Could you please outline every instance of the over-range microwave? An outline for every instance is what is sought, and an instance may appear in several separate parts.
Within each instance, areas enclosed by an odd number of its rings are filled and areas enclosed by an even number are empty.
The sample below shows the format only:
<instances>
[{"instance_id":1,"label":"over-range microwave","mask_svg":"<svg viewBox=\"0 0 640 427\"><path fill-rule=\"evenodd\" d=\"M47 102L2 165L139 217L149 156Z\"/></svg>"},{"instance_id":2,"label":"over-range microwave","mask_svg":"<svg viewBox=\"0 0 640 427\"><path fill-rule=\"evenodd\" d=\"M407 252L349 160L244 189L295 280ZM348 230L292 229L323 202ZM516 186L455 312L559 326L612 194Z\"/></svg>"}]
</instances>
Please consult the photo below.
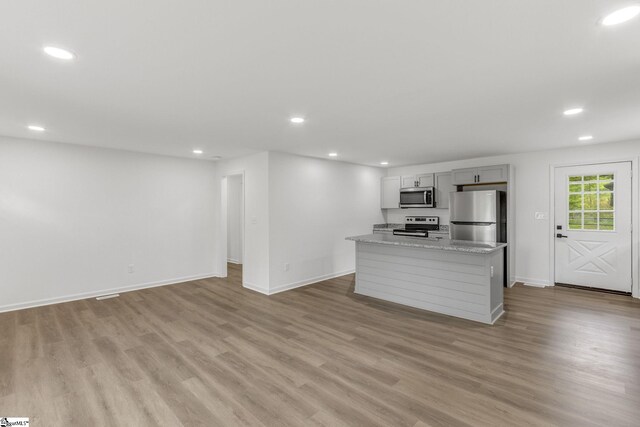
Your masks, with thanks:
<instances>
[{"instance_id":1,"label":"over-range microwave","mask_svg":"<svg viewBox=\"0 0 640 427\"><path fill-rule=\"evenodd\" d=\"M400 191L400 208L434 208L436 205L434 187L417 187L415 188L402 188Z\"/></svg>"}]
</instances>

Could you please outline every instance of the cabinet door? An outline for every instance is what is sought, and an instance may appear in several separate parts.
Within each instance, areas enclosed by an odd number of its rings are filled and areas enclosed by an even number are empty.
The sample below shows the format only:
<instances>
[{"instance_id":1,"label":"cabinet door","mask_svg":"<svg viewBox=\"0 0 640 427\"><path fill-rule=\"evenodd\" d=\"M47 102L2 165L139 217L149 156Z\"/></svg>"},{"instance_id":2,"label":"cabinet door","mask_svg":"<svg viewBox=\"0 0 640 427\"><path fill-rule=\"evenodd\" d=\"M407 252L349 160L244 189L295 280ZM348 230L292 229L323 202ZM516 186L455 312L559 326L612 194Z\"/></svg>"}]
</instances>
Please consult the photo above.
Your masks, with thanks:
<instances>
[{"instance_id":1,"label":"cabinet door","mask_svg":"<svg viewBox=\"0 0 640 427\"><path fill-rule=\"evenodd\" d=\"M383 177L381 181L381 209L399 208L400 198L400 188L401 178L398 176L391 177Z\"/></svg>"},{"instance_id":2,"label":"cabinet door","mask_svg":"<svg viewBox=\"0 0 640 427\"><path fill-rule=\"evenodd\" d=\"M401 185L402 188L409 188L416 187L416 178L413 174L412 176L402 176L401 179L402 180Z\"/></svg>"},{"instance_id":3,"label":"cabinet door","mask_svg":"<svg viewBox=\"0 0 640 427\"><path fill-rule=\"evenodd\" d=\"M479 182L482 183L487 183L508 182L508 165L499 165L495 166L482 167L478 168Z\"/></svg>"},{"instance_id":4,"label":"cabinet door","mask_svg":"<svg viewBox=\"0 0 640 427\"><path fill-rule=\"evenodd\" d=\"M457 190L455 186L452 183L452 174L449 172L442 173L435 173L436 203L436 208L449 209L449 193Z\"/></svg>"},{"instance_id":5,"label":"cabinet door","mask_svg":"<svg viewBox=\"0 0 640 427\"><path fill-rule=\"evenodd\" d=\"M421 174L416 176L416 180L418 184L419 187L433 187L435 186L434 181L434 175L435 174L432 173L428 174Z\"/></svg>"},{"instance_id":6,"label":"cabinet door","mask_svg":"<svg viewBox=\"0 0 640 427\"><path fill-rule=\"evenodd\" d=\"M471 168L467 169L457 169L452 171L452 185L463 185L472 184L476 183L476 176L478 173L478 168Z\"/></svg>"}]
</instances>

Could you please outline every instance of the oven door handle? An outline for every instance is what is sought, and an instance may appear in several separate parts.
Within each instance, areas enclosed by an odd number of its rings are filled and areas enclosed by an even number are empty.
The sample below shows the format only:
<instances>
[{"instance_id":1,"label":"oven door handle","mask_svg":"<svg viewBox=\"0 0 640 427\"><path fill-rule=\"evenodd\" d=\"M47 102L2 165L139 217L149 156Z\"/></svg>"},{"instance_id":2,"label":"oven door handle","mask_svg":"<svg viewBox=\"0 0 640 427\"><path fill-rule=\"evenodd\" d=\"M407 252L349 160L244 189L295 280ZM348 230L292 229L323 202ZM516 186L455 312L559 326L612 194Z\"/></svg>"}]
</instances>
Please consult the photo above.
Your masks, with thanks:
<instances>
[{"instance_id":1,"label":"oven door handle","mask_svg":"<svg viewBox=\"0 0 640 427\"><path fill-rule=\"evenodd\" d=\"M412 232L407 232L395 231L394 230L393 235L405 236L414 237L427 237L427 233L419 232L418 233Z\"/></svg>"}]
</instances>

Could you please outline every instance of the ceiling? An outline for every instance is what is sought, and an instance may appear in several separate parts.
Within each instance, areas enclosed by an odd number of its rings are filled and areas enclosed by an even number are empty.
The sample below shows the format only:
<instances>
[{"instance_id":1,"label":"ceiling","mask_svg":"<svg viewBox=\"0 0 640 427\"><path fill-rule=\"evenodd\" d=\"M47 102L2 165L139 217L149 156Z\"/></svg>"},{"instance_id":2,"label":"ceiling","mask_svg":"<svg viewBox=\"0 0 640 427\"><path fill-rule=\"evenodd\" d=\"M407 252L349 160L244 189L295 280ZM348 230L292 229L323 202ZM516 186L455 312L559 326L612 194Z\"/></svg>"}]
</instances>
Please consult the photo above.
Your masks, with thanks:
<instances>
[{"instance_id":1,"label":"ceiling","mask_svg":"<svg viewBox=\"0 0 640 427\"><path fill-rule=\"evenodd\" d=\"M16 0L0 2L0 135L38 139L190 157L194 148L204 149L204 158L216 155L231 157L268 149L325 158L330 151L337 151L339 160L376 165L385 159L393 166L574 146L581 135L594 134L593 144L640 138L640 18L615 27L601 27L599 19L629 2L596 0L432 0L428 1L352 0L184 0L102 0ZM41 48L47 44L68 48L77 54L75 61L65 62L44 55ZM563 117L563 109L584 105L583 115ZM48 129L42 134L26 129L27 124L40 124ZM305 116L306 123L295 126L288 121L291 116Z\"/></svg>"}]
</instances>

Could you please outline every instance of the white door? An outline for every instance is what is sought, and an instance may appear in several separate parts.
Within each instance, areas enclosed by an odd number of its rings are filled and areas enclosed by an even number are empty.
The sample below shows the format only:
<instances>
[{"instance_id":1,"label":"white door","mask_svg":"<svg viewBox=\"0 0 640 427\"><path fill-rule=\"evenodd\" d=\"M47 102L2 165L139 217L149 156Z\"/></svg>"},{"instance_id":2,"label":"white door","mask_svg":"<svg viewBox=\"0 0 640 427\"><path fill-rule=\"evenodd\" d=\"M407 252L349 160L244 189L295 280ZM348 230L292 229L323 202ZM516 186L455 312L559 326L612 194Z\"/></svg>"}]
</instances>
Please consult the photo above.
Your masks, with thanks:
<instances>
[{"instance_id":1,"label":"white door","mask_svg":"<svg viewBox=\"0 0 640 427\"><path fill-rule=\"evenodd\" d=\"M561 283L630 292L632 283L631 272L632 268L631 207L631 162L626 162L556 168L555 173L555 282Z\"/></svg>"}]
</instances>

